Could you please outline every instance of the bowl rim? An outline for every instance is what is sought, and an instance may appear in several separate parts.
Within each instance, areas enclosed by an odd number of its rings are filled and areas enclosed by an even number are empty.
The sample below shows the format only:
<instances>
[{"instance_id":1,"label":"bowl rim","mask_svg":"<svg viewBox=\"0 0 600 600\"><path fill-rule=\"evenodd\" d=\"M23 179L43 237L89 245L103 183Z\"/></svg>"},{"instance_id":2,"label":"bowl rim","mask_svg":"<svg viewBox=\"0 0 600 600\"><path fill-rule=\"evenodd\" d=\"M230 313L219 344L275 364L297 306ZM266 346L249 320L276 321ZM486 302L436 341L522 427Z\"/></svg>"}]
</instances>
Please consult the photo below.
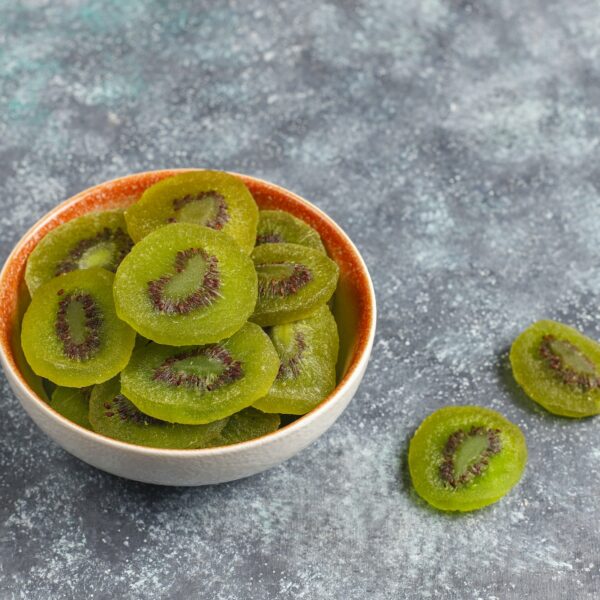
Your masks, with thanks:
<instances>
[{"instance_id":1,"label":"bowl rim","mask_svg":"<svg viewBox=\"0 0 600 600\"><path fill-rule=\"evenodd\" d=\"M366 304L369 314L367 334L358 340L353 359L346 372L329 396L313 409L282 428L254 439L214 448L180 449L154 448L121 441L90 430L77 424L60 414L33 391L14 362L8 360L4 339L0 341L0 362L6 374L21 391L49 417L58 421L91 442L102 443L117 449L148 456L157 455L168 457L195 457L233 454L245 449L256 448L289 436L314 422L360 380L369 360L375 335L377 312L374 286L363 258L353 242L340 226L322 210L304 198L283 187L260 178L232 171L226 171L247 181L255 183L265 189L274 191L281 195L289 196L327 223L339 236L358 264L366 286L361 287L366 290ZM2 286L11 264L22 248L36 232L64 209L76 204L80 199L113 184L155 175L208 170L197 168L179 168L142 171L111 179L89 187L61 202L43 216L23 234L7 257L0 273L0 286Z\"/></svg>"}]
</instances>

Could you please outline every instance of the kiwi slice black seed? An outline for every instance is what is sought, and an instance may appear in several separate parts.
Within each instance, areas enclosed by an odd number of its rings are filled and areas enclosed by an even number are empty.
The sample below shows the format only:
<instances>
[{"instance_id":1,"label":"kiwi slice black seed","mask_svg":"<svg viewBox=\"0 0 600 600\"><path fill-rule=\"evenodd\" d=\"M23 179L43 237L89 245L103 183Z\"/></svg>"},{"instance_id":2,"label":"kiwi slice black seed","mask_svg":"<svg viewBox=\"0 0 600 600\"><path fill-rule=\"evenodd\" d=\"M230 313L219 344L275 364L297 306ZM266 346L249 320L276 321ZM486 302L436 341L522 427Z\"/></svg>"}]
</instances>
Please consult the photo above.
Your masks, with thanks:
<instances>
[{"instance_id":1,"label":"kiwi slice black seed","mask_svg":"<svg viewBox=\"0 0 600 600\"><path fill-rule=\"evenodd\" d=\"M171 423L159 420L144 414L121 393L119 377L93 387L89 405L89 420L95 432L124 442L151 447L171 449L197 449L212 445L213 440L218 438L227 422L227 418L204 425L184 425Z\"/></svg>"},{"instance_id":2,"label":"kiwi slice black seed","mask_svg":"<svg viewBox=\"0 0 600 600\"><path fill-rule=\"evenodd\" d=\"M420 496L436 508L447 511L471 511L494 503L507 493L521 479L527 459L527 449L525 439L519 427L515 425L493 410L475 406L451 406L440 409L427 417L418 428L410 443L408 457L409 468L414 487Z\"/></svg>"},{"instance_id":3,"label":"kiwi slice black seed","mask_svg":"<svg viewBox=\"0 0 600 600\"><path fill-rule=\"evenodd\" d=\"M75 270L101 266L113 273L134 244L127 232L123 211L117 210L86 214L60 225L48 233L37 245L28 259L25 276L28 288L32 294L42 285L55 277Z\"/></svg>"},{"instance_id":4,"label":"kiwi slice black seed","mask_svg":"<svg viewBox=\"0 0 600 600\"><path fill-rule=\"evenodd\" d=\"M568 417L584 417L600 414L600 344L568 326L554 321L542 320L531 325L517 337L511 348L510 357L514 377L529 397L552 413Z\"/></svg>"},{"instance_id":5,"label":"kiwi slice black seed","mask_svg":"<svg viewBox=\"0 0 600 600\"><path fill-rule=\"evenodd\" d=\"M267 395L255 402L254 406L260 410L271 413L304 414L316 407L336 386L336 366L339 343L337 325L327 305L322 305L309 317L303 320L271 327L267 331L278 353L281 362L277 377Z\"/></svg>"},{"instance_id":6,"label":"kiwi slice black seed","mask_svg":"<svg viewBox=\"0 0 600 600\"><path fill-rule=\"evenodd\" d=\"M285 211L279 210L261 210L259 213L259 219L256 242L256 246L271 243L292 243L307 246L319 251L325 254L326 252L320 237L318 233L309 225Z\"/></svg>"},{"instance_id":7,"label":"kiwi slice black seed","mask_svg":"<svg viewBox=\"0 0 600 600\"><path fill-rule=\"evenodd\" d=\"M308 317L321 305L329 301L337 286L339 270L337 264L322 253L309 247L293 244L272 243L256 247L252 255L258 278L258 299L251 320L262 326L267 326L287 323Z\"/></svg>"},{"instance_id":8,"label":"kiwi slice black seed","mask_svg":"<svg viewBox=\"0 0 600 600\"><path fill-rule=\"evenodd\" d=\"M135 333L128 325L117 318L113 298L113 274L101 268L77 270L55 278L38 288L23 318L21 340L25 357L35 373L61 386L72 387L83 387L108 380L122 370L128 362L135 343Z\"/></svg>"}]
</instances>

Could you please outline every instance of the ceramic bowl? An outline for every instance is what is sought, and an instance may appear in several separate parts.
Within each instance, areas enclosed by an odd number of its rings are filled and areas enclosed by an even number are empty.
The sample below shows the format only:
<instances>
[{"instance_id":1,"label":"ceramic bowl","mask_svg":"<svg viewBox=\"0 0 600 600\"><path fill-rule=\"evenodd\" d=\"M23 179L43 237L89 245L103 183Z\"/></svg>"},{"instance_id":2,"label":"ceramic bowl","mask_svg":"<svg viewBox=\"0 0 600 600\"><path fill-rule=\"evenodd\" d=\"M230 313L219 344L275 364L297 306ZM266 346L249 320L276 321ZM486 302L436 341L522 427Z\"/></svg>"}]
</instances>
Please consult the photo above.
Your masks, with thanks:
<instances>
[{"instance_id":1,"label":"ceramic bowl","mask_svg":"<svg viewBox=\"0 0 600 600\"><path fill-rule=\"evenodd\" d=\"M10 386L33 421L53 440L76 457L104 471L134 480L163 485L192 486L231 481L261 472L290 458L318 438L334 423L353 397L366 369L375 333L376 313L374 290L365 264L353 243L334 221L308 201L278 186L240 174L261 208L286 210L308 223L319 232L330 256L340 266L340 279L333 306L340 333L340 357L338 363L338 385L328 398L312 411L274 433L249 441L225 447L193 450L168 450L138 446L111 439L78 426L50 408L42 383L25 362L20 346L20 321L29 301L24 279L24 270L28 256L42 237L56 226L88 212L127 206L136 201L146 188L160 180L181 171L165 170L136 174L104 183L86 190L62 203L36 223L24 236L9 256L0 275L0 359Z\"/></svg>"}]
</instances>

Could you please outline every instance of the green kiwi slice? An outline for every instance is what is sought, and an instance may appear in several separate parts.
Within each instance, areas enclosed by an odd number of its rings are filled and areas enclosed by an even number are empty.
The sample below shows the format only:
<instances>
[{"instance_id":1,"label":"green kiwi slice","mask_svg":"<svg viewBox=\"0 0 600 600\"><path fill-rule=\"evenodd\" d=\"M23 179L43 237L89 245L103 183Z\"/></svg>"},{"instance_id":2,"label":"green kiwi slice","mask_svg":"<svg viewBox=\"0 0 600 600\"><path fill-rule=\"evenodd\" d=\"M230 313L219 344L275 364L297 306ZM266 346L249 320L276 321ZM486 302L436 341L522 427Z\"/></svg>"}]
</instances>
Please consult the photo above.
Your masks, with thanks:
<instances>
[{"instance_id":1,"label":"green kiwi slice","mask_svg":"<svg viewBox=\"0 0 600 600\"><path fill-rule=\"evenodd\" d=\"M43 284L57 276L80 269L95 267L101 267L114 272L122 260L129 252L133 244L128 232L122 210L113 210L84 215L62 224L51 231L40 241L32 252L28 260L25 273L25 280L32 295Z\"/></svg>"},{"instance_id":2,"label":"green kiwi slice","mask_svg":"<svg viewBox=\"0 0 600 600\"><path fill-rule=\"evenodd\" d=\"M114 288L115 303L118 316L143 336L157 343L179 346L213 343L230 336L242 327L252 313L257 298L257 278L251 259L229 238L214 230L194 224L177 223L165 226L151 233L135 246L117 270Z\"/></svg>"},{"instance_id":3,"label":"green kiwi slice","mask_svg":"<svg viewBox=\"0 0 600 600\"><path fill-rule=\"evenodd\" d=\"M216 171L199 171L180 174L164 179L147 189L138 201L127 210L125 216L129 233L136 242L158 228L171 223L191 223L207 227L225 233L235 240L246 254L250 254L255 242L258 217L258 209L253 197L241 179L228 173Z\"/></svg>"},{"instance_id":4,"label":"green kiwi slice","mask_svg":"<svg viewBox=\"0 0 600 600\"><path fill-rule=\"evenodd\" d=\"M89 412L89 400L92 388L91 387L79 388L70 388L57 386L52 394L50 406L59 413L73 422L87 429L92 429L88 416Z\"/></svg>"},{"instance_id":5,"label":"green kiwi slice","mask_svg":"<svg viewBox=\"0 0 600 600\"><path fill-rule=\"evenodd\" d=\"M527 449L524 435L518 427L493 410L475 406L452 406L440 409L427 417L418 428L410 443L408 457L410 474L417 493L435 508L447 511L471 511L494 503L507 493L521 478L527 459Z\"/></svg>"},{"instance_id":6,"label":"green kiwi slice","mask_svg":"<svg viewBox=\"0 0 600 600\"><path fill-rule=\"evenodd\" d=\"M322 305L307 319L271 327L267 331L280 358L280 365L277 377L267 395L255 402L253 406L267 413L305 414L317 406L336 386L336 366L339 344L338 332L336 322L327 305Z\"/></svg>"},{"instance_id":7,"label":"green kiwi slice","mask_svg":"<svg viewBox=\"0 0 600 600\"><path fill-rule=\"evenodd\" d=\"M220 435L211 442L211 447L215 447L235 444L264 436L275 431L279 428L281 421L280 415L276 414L267 414L251 407L249 407L229 417L227 422Z\"/></svg>"},{"instance_id":8,"label":"green kiwi slice","mask_svg":"<svg viewBox=\"0 0 600 600\"><path fill-rule=\"evenodd\" d=\"M514 377L529 397L552 413L563 416L577 418L600 414L600 344L567 325L549 320L542 320L531 325L516 338L510 352L510 360Z\"/></svg>"},{"instance_id":9,"label":"green kiwi slice","mask_svg":"<svg viewBox=\"0 0 600 600\"><path fill-rule=\"evenodd\" d=\"M121 374L122 393L146 414L165 421L188 424L204 424L229 416L248 406L267 393L277 374L279 367L278 355L267 334L255 324L247 323L242 329L226 340L213 345L179 347L163 346L152 343L135 351L130 362Z\"/></svg>"},{"instance_id":10,"label":"green kiwi slice","mask_svg":"<svg viewBox=\"0 0 600 600\"><path fill-rule=\"evenodd\" d=\"M336 289L339 269L336 263L317 250L296 244L271 243L258 246L253 252L252 257L258 277L258 300L251 320L262 326L268 326L291 322L307 317L319 307L330 299Z\"/></svg>"},{"instance_id":11,"label":"green kiwi slice","mask_svg":"<svg viewBox=\"0 0 600 600\"><path fill-rule=\"evenodd\" d=\"M260 210L259 217L256 241L256 246L271 243L292 243L310 247L325 254L326 252L320 237L318 233L309 225L285 211L277 210Z\"/></svg>"},{"instance_id":12,"label":"green kiwi slice","mask_svg":"<svg viewBox=\"0 0 600 600\"><path fill-rule=\"evenodd\" d=\"M128 325L117 318L115 311L112 291L114 275L104 269L96 267L90 269L73 271L55 278L38 288L23 318L21 340L25 357L35 373L61 386L72 387L83 387L108 380L122 370L129 360L135 341L135 333Z\"/></svg>"},{"instance_id":13,"label":"green kiwi slice","mask_svg":"<svg viewBox=\"0 0 600 600\"><path fill-rule=\"evenodd\" d=\"M107 382L94 386L89 403L89 420L95 432L122 441L134 444L158 448L177 449L195 449L209 446L214 439L218 438L228 419L219 420L205 425L182 425L159 420L142 413L121 393L119 378L117 377Z\"/></svg>"}]
</instances>

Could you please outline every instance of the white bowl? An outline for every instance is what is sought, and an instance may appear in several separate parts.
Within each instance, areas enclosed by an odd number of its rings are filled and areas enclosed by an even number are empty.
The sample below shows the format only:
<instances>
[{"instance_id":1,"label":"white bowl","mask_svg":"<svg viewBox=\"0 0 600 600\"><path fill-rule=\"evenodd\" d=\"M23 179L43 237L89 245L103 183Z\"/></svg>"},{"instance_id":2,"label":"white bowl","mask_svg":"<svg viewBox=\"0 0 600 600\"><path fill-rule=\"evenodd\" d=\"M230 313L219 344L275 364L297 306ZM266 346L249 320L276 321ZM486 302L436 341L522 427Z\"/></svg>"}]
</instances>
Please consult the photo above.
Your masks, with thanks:
<instances>
[{"instance_id":1,"label":"white bowl","mask_svg":"<svg viewBox=\"0 0 600 600\"><path fill-rule=\"evenodd\" d=\"M9 256L0 275L0 360L11 387L30 417L53 440L76 457L107 472L138 481L164 485L191 486L226 482L255 474L278 464L294 455L314 441L330 427L346 407L356 392L367 366L375 333L376 309L373 286L366 267L358 251L349 238L333 220L306 200L282 188L261 180L241 175L261 208L279 208L290 212L307 222L319 232L330 256L340 266L340 279L333 306L340 333L340 358L338 362L338 385L328 398L312 411L274 433L249 441L229 446L194 450L174 450L150 448L121 442L90 431L77 425L50 408L41 382L25 362L20 346L20 321L30 299L22 278L27 258L40 239L57 225L91 211L127 206L135 201L145 189L160 179L179 172L171 170L140 173L104 183L84 191L62 203L36 223L23 237Z\"/></svg>"}]
</instances>

